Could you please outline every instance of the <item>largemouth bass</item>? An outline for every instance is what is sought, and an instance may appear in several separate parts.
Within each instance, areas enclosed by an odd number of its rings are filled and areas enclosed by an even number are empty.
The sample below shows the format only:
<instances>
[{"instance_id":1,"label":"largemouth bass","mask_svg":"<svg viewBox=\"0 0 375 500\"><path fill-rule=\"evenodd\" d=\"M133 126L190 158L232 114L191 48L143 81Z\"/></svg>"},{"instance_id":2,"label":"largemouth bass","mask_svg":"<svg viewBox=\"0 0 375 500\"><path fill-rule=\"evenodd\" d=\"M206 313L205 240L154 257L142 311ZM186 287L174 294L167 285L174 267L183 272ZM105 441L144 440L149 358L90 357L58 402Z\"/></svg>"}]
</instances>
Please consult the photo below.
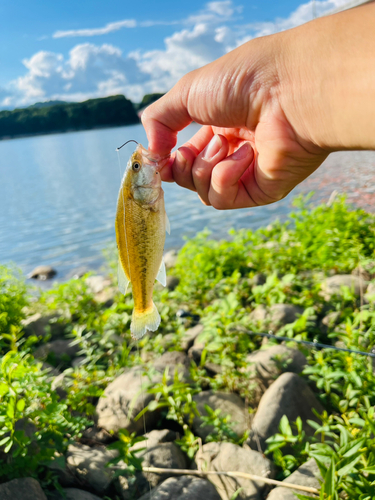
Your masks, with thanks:
<instances>
[{"instance_id":1,"label":"largemouth bass","mask_svg":"<svg viewBox=\"0 0 375 500\"><path fill-rule=\"evenodd\" d=\"M119 192L115 225L117 245L119 254L118 273L119 290L125 294L130 281L133 289L134 307L130 329L133 338L139 339L148 331L156 331L160 323L160 316L152 298L155 278L165 287L166 283L166 273L163 258L163 254L166 231L170 232L169 222L165 211L164 200L164 194L161 184L160 171L170 157L162 158L151 153L139 144L129 160L124 174Z\"/></svg>"}]
</instances>

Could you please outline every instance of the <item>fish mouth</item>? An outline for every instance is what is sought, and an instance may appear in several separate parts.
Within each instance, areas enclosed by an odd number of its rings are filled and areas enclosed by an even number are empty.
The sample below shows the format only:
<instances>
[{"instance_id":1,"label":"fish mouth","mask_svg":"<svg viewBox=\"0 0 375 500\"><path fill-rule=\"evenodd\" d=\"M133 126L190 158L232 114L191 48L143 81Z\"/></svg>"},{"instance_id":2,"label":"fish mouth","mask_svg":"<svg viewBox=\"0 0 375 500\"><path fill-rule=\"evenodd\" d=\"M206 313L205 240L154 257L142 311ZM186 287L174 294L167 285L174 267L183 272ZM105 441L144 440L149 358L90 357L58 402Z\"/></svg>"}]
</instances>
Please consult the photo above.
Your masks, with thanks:
<instances>
[{"instance_id":1,"label":"fish mouth","mask_svg":"<svg viewBox=\"0 0 375 500\"><path fill-rule=\"evenodd\" d=\"M144 148L141 144L139 144L136 150L140 153L147 164L152 166L153 167L154 167L156 172L159 173L169 160L171 155L169 154L162 156L155 153L153 153Z\"/></svg>"}]
</instances>

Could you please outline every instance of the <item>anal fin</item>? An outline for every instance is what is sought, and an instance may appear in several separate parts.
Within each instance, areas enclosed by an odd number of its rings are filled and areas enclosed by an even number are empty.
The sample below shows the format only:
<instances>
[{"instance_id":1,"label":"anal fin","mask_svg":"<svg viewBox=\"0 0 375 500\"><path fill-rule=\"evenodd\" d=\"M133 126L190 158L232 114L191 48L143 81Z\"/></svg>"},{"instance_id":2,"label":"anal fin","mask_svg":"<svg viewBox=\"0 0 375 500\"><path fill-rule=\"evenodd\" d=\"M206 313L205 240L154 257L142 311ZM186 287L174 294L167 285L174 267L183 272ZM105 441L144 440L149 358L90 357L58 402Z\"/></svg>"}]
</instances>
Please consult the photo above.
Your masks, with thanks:
<instances>
[{"instance_id":1,"label":"anal fin","mask_svg":"<svg viewBox=\"0 0 375 500\"><path fill-rule=\"evenodd\" d=\"M156 277L156 280L160 282L165 288L166 284L166 270L164 261L164 257L161 262L161 264L158 273Z\"/></svg>"},{"instance_id":2,"label":"anal fin","mask_svg":"<svg viewBox=\"0 0 375 500\"><path fill-rule=\"evenodd\" d=\"M129 284L129 280L126 276L124 271L120 259L118 262L118 285L120 292L124 294L125 295Z\"/></svg>"},{"instance_id":3,"label":"anal fin","mask_svg":"<svg viewBox=\"0 0 375 500\"><path fill-rule=\"evenodd\" d=\"M165 219L166 231L169 235L170 234L170 230L171 230L170 226L170 222L166 213L165 214Z\"/></svg>"}]
</instances>

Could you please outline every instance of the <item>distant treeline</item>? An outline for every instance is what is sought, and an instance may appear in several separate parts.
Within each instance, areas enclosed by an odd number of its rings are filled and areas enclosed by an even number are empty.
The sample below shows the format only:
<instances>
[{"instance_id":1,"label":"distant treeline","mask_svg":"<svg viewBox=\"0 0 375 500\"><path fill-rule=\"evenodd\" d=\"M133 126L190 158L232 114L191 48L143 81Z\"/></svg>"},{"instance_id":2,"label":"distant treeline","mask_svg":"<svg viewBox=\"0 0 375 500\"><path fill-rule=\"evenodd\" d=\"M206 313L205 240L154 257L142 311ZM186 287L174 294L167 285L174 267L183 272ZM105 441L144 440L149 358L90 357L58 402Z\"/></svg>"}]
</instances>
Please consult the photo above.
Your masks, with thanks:
<instances>
[{"instance_id":1,"label":"distant treeline","mask_svg":"<svg viewBox=\"0 0 375 500\"><path fill-rule=\"evenodd\" d=\"M138 123L139 119L136 110L149 104L164 94L150 94L145 96L140 104L136 105L122 95L113 96L105 98L92 99L79 103L66 103L62 102L40 103L26 108L9 111L0 111L0 138L39 134L71 130L81 130L111 126L120 126Z\"/></svg>"}]
</instances>

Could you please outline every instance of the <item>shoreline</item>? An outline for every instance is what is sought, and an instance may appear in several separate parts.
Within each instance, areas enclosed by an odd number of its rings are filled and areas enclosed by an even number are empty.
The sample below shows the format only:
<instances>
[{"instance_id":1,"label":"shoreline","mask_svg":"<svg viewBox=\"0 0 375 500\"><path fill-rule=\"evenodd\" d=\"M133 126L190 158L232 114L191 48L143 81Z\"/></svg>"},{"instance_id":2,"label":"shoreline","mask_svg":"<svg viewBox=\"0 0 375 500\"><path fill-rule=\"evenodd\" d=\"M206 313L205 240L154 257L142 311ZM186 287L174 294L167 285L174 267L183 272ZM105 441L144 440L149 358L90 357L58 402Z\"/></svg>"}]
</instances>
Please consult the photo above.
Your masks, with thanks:
<instances>
[{"instance_id":1,"label":"shoreline","mask_svg":"<svg viewBox=\"0 0 375 500\"><path fill-rule=\"evenodd\" d=\"M55 135L69 133L73 133L92 130L99 130L103 129L124 127L129 126L136 125L142 123L139 121L137 122L122 124L106 125L86 128L70 129L56 130L48 132L37 132L30 134L22 134L6 136L0 136L0 141L12 140L25 138L36 137L47 135L47 136L51 135Z\"/></svg>"}]
</instances>

